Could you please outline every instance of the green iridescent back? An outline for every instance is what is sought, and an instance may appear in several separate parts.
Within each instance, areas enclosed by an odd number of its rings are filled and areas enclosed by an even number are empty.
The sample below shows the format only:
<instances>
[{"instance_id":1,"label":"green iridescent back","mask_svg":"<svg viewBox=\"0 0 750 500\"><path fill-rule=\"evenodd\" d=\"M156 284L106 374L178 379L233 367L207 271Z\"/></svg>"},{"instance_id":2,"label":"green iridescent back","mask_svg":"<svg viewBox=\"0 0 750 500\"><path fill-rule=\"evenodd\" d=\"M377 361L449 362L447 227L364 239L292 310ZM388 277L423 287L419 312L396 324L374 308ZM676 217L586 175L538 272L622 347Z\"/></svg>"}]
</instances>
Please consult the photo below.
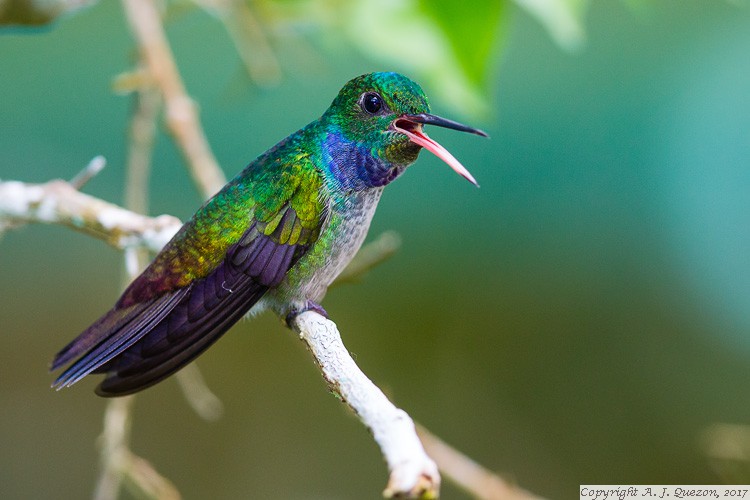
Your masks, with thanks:
<instances>
[{"instance_id":1,"label":"green iridescent back","mask_svg":"<svg viewBox=\"0 0 750 500\"><path fill-rule=\"evenodd\" d=\"M211 273L223 260L229 247L238 242L250 227L280 243L291 245L310 245L319 237L321 216L324 206L319 196L323 183L322 174L313 165L309 152L305 151L303 138L305 134L300 131L254 161L200 208L160 253L146 270L131 286L123 298L128 297L133 301L140 301L184 286ZM292 217L283 217L287 210L293 210Z\"/></svg>"}]
</instances>

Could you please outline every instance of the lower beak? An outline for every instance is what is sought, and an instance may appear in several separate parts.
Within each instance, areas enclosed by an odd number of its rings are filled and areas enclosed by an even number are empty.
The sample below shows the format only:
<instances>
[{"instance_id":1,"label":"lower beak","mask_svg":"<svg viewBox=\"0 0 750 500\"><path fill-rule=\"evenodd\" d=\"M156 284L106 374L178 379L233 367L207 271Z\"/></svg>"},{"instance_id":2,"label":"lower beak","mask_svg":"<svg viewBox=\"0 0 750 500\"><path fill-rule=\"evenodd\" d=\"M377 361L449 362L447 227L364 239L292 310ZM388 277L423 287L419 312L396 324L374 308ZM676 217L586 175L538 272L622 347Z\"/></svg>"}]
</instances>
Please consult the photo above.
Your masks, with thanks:
<instances>
[{"instance_id":1,"label":"lower beak","mask_svg":"<svg viewBox=\"0 0 750 500\"><path fill-rule=\"evenodd\" d=\"M405 135L414 143L430 151L445 162L457 173L478 187L476 180L469 172L454 156L438 143L425 134L423 130L422 124L428 124L488 137L486 133L480 130L437 116L425 113L414 115L403 115L396 119L393 124L394 130Z\"/></svg>"}]
</instances>

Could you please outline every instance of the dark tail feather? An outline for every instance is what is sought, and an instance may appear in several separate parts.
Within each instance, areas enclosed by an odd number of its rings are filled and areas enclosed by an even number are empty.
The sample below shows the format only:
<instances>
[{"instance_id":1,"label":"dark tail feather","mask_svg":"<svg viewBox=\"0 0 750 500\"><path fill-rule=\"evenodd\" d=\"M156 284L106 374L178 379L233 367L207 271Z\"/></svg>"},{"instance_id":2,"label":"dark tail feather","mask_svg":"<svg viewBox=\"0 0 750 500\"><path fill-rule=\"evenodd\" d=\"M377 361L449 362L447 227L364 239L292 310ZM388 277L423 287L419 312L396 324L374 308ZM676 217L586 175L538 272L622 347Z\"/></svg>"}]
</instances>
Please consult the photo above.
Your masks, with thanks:
<instances>
[{"instance_id":1,"label":"dark tail feather","mask_svg":"<svg viewBox=\"0 0 750 500\"><path fill-rule=\"evenodd\" d=\"M64 348L56 357L52 364L53 370L67 363L79 355L86 353L59 376L52 385L58 389L72 385L120 354L139 340L164 319L185 296L191 288L187 287L147 302L135 304L125 309L113 309L102 317Z\"/></svg>"},{"instance_id":2,"label":"dark tail feather","mask_svg":"<svg viewBox=\"0 0 750 500\"><path fill-rule=\"evenodd\" d=\"M202 353L216 341L262 297L267 288L246 277L249 282L229 291L219 307L206 309L204 296L205 288L213 285L212 280L206 280L195 284L191 292L170 314L143 337L139 342L103 367L101 371L107 371L107 376L96 390L98 395L108 397L125 395L140 391L166 378L186 365ZM221 287L223 281L217 281Z\"/></svg>"}]
</instances>

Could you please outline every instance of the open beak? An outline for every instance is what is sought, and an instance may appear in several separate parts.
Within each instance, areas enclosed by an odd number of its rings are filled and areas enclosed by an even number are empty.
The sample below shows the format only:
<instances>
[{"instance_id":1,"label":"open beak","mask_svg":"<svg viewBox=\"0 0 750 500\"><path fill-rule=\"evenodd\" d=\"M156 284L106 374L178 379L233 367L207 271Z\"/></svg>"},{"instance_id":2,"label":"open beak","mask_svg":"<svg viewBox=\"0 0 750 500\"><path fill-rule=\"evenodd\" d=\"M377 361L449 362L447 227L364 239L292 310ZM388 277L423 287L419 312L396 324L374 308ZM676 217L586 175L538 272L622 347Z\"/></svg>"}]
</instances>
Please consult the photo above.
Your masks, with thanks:
<instances>
[{"instance_id":1,"label":"open beak","mask_svg":"<svg viewBox=\"0 0 750 500\"><path fill-rule=\"evenodd\" d=\"M394 130L405 135L414 143L430 151L445 162L457 173L478 187L476 180L469 172L454 156L438 143L429 137L424 133L422 125L425 124L434 125L455 130L476 134L485 137L489 137L486 133L480 130L434 115L423 113L414 115L406 114L399 117L393 123Z\"/></svg>"}]
</instances>

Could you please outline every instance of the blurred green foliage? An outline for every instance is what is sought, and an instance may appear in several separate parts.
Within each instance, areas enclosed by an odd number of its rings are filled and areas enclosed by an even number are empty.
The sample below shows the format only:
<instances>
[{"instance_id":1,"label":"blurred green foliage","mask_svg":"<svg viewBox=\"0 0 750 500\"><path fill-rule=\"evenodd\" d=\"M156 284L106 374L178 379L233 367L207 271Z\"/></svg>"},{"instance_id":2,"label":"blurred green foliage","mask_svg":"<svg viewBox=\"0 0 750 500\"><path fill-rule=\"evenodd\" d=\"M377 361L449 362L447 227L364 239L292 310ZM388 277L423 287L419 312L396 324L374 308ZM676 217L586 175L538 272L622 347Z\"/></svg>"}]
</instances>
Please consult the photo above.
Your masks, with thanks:
<instances>
[{"instance_id":1,"label":"blurred green foliage","mask_svg":"<svg viewBox=\"0 0 750 500\"><path fill-rule=\"evenodd\" d=\"M302 36L305 30L289 30L284 28L304 26L314 32L334 29L368 57L415 72L418 78L429 83L440 100L469 116L488 112L489 90L496 74L499 49L506 34L511 2L515 3L537 19L561 47L572 48L579 46L583 38L583 20L589 0L477 0L470 5L452 0L271 0L238 2L201 0L167 3L168 10L183 11L192 7L204 8L219 17L235 40L239 53L245 58L250 76L259 84L278 82L277 65L267 47L266 38L273 44L288 42L290 37ZM73 11L88 3L80 0L0 0L0 25L34 25L52 22L60 15ZM335 11L344 15L331 15ZM237 24L243 20L251 23Z\"/></svg>"},{"instance_id":2,"label":"blurred green foliage","mask_svg":"<svg viewBox=\"0 0 750 500\"><path fill-rule=\"evenodd\" d=\"M420 0L419 5L426 15L432 18L449 44L467 80L472 84L485 90L488 86L488 73L496 55L498 42L502 35L503 25L505 21L507 7L505 3L497 0L479 0L471 3L471 9L464 4L450 0Z\"/></svg>"}]
</instances>

